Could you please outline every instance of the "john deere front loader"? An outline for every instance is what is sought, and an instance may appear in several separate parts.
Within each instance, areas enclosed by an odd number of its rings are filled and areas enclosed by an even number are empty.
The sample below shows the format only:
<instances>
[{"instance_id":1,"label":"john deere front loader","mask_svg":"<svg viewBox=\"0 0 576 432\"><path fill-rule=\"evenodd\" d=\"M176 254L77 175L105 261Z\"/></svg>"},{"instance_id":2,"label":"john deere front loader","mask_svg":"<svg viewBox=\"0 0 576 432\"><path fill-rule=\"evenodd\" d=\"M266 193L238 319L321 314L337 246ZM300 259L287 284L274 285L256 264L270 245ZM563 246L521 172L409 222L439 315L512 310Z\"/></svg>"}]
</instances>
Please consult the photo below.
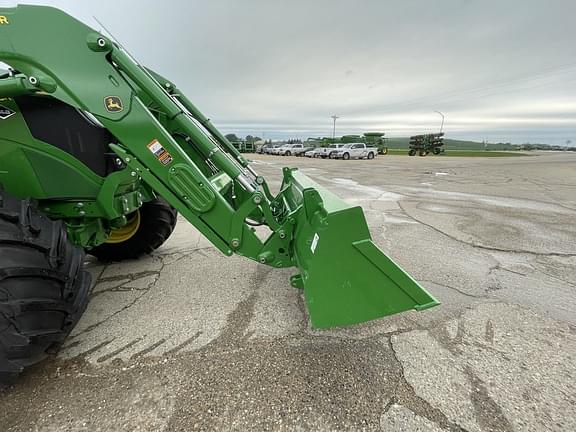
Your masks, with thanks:
<instances>
[{"instance_id":1,"label":"john deere front loader","mask_svg":"<svg viewBox=\"0 0 576 432\"><path fill-rule=\"evenodd\" d=\"M0 60L10 68L0 73L0 381L12 380L24 367L35 362L59 345L77 322L87 305L91 277L82 268L85 252L105 261L137 258L159 247L174 229L177 211L225 255L238 254L274 268L295 267L290 284L303 290L312 324L320 328L353 324L412 309L426 309L439 303L372 243L362 209L347 204L293 168L284 168L282 188L274 195L264 179L172 82L136 62L118 43L59 10L35 5L0 9ZM263 241L255 234L255 225L267 225L271 234ZM190 291L195 287L194 274L190 274Z\"/></svg>"}]
</instances>

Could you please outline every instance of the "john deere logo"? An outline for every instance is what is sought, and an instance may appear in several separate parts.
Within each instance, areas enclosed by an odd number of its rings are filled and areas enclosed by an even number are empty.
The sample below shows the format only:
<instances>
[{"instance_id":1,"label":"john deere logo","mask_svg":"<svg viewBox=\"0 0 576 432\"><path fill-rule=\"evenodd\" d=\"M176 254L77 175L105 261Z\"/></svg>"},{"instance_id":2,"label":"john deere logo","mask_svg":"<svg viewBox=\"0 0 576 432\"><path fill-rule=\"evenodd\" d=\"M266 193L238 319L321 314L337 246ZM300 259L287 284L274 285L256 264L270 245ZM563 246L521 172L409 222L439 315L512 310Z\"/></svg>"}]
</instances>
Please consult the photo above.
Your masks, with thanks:
<instances>
[{"instance_id":1,"label":"john deere logo","mask_svg":"<svg viewBox=\"0 0 576 432\"><path fill-rule=\"evenodd\" d=\"M104 101L106 110L111 113L120 112L123 110L123 105L122 101L119 97L115 96L109 96L104 99Z\"/></svg>"},{"instance_id":2,"label":"john deere logo","mask_svg":"<svg viewBox=\"0 0 576 432\"><path fill-rule=\"evenodd\" d=\"M16 113L10 109L0 105L0 120L4 120Z\"/></svg>"}]
</instances>

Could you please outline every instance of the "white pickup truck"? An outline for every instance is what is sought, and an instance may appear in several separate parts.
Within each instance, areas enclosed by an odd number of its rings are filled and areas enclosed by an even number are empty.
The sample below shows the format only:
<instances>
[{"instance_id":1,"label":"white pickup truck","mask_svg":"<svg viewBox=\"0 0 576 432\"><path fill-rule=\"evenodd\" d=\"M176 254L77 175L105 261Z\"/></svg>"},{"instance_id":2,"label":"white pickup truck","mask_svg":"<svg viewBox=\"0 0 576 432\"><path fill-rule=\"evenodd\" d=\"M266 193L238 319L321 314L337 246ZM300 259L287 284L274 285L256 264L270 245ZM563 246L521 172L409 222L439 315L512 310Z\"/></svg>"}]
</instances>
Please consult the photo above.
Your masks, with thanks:
<instances>
[{"instance_id":1,"label":"white pickup truck","mask_svg":"<svg viewBox=\"0 0 576 432\"><path fill-rule=\"evenodd\" d=\"M377 154L377 148L373 147L369 147L362 143L350 143L344 145L336 150L332 155L333 158L347 160L352 158L355 159L360 159L364 158L369 159L373 159Z\"/></svg>"},{"instance_id":2,"label":"white pickup truck","mask_svg":"<svg viewBox=\"0 0 576 432\"><path fill-rule=\"evenodd\" d=\"M276 152L273 154L275 154L283 156L289 156L293 155L297 152L302 150L304 148L303 144L288 144L278 148Z\"/></svg>"},{"instance_id":3,"label":"white pickup truck","mask_svg":"<svg viewBox=\"0 0 576 432\"><path fill-rule=\"evenodd\" d=\"M314 157L328 158L332 159L337 149L342 147L345 144L341 144L339 143L337 144L331 144L328 146L319 148L317 154L314 155Z\"/></svg>"}]
</instances>

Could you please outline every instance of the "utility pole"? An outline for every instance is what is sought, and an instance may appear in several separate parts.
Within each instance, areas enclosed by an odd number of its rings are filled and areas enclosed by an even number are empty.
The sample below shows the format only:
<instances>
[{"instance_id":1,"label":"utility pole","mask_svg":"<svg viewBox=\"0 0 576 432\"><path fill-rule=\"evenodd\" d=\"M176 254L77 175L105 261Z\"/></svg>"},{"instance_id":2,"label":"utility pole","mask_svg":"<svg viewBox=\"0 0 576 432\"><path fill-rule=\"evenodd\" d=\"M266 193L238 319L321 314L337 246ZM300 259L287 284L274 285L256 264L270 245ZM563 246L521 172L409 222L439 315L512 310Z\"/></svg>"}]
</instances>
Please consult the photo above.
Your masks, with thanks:
<instances>
[{"instance_id":1,"label":"utility pole","mask_svg":"<svg viewBox=\"0 0 576 432\"><path fill-rule=\"evenodd\" d=\"M441 115L442 118L440 130L440 132L441 134L443 130L444 120L445 117L443 113L439 111L433 111Z\"/></svg>"},{"instance_id":2,"label":"utility pole","mask_svg":"<svg viewBox=\"0 0 576 432\"><path fill-rule=\"evenodd\" d=\"M332 142L334 142L335 138L335 134L336 120L341 117L334 115L331 116L331 117L333 120L333 127Z\"/></svg>"}]
</instances>

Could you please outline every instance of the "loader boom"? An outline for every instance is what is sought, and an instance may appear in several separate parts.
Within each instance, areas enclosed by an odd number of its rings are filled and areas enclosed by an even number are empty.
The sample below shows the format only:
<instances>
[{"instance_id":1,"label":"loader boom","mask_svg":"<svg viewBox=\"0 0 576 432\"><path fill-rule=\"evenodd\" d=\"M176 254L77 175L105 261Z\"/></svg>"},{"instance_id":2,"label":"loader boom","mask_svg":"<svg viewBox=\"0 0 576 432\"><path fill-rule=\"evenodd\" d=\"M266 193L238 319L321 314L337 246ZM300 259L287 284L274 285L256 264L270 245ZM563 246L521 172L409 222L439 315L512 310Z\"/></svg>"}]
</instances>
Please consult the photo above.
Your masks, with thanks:
<instances>
[{"instance_id":1,"label":"loader boom","mask_svg":"<svg viewBox=\"0 0 576 432\"><path fill-rule=\"evenodd\" d=\"M244 158L173 83L136 62L119 44L59 10L47 7L22 6L0 9L0 59L14 70L0 81L0 98L6 98L7 109L17 111L20 97L52 98L71 106L93 119L112 135L109 150L116 155L118 170L104 177L98 177L63 151L42 146L33 140L24 143L19 127L4 121L5 130L0 136L5 155L0 157L0 181L18 195L39 199L40 206L51 218L64 219L75 242L89 249L103 242L111 228L126 223L126 216L155 195L163 197L221 251L228 256L235 253L273 267L298 267L300 272L291 279L293 285L304 289L313 324L318 327L351 324L411 309L422 309L436 305L437 301L388 258L372 243L361 208L350 206L294 169L284 169L284 179L280 192L274 197L264 178L258 175ZM37 178L49 179L47 172L57 163L74 173L90 179L94 193L67 190L66 180L50 189L46 181L27 187L14 181L16 165L9 166L9 160L25 160ZM253 225L267 225L271 234L263 241L256 235ZM347 271L333 271L333 263L339 259L347 260Z\"/></svg>"}]
</instances>

